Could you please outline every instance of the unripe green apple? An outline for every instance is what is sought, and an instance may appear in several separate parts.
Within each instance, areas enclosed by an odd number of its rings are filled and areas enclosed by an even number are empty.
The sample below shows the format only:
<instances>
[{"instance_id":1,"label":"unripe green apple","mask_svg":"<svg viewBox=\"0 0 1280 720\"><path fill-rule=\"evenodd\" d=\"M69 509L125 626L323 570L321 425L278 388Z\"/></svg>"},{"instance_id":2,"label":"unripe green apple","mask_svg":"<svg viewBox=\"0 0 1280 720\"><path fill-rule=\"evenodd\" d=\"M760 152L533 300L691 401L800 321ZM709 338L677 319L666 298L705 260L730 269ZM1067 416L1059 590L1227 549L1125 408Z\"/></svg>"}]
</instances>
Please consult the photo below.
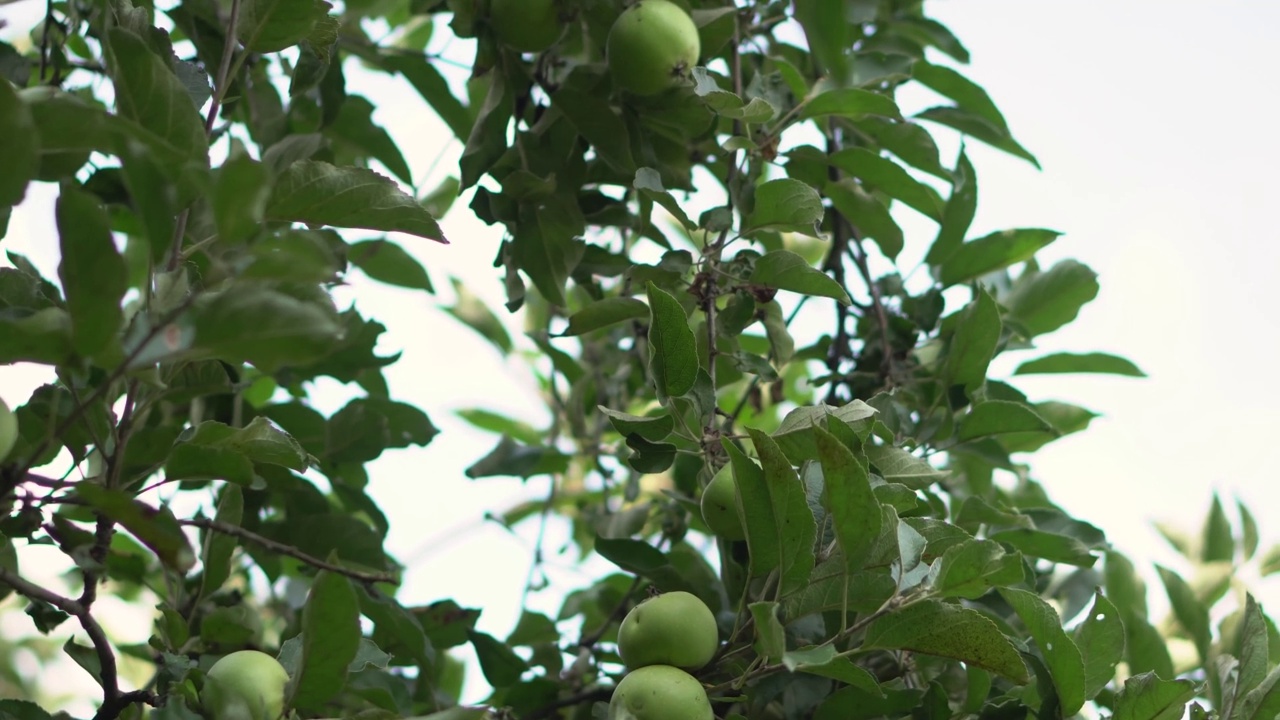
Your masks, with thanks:
<instances>
[{"instance_id":1,"label":"unripe green apple","mask_svg":"<svg viewBox=\"0 0 1280 720\"><path fill-rule=\"evenodd\" d=\"M691 675L677 668L665 665L652 665L634 670L626 675L615 688L610 702L608 720L715 720L709 699L701 683Z\"/></svg>"},{"instance_id":2,"label":"unripe green apple","mask_svg":"<svg viewBox=\"0 0 1280 720\"><path fill-rule=\"evenodd\" d=\"M606 43L606 54L609 67L617 85L637 95L656 95L689 77L699 58L701 46L697 27L690 16L679 6L667 0L639 0L621 14L611 28Z\"/></svg>"},{"instance_id":3,"label":"unripe green apple","mask_svg":"<svg viewBox=\"0 0 1280 720\"><path fill-rule=\"evenodd\" d=\"M0 462L5 460L16 442L18 435L18 423L16 415L12 412L2 399L0 399Z\"/></svg>"},{"instance_id":4,"label":"unripe green apple","mask_svg":"<svg viewBox=\"0 0 1280 720\"><path fill-rule=\"evenodd\" d=\"M738 513L737 502L737 485L730 465L725 465L716 474L703 492L701 503L702 518L715 535L735 541L745 540L746 536L742 520Z\"/></svg>"},{"instance_id":5,"label":"unripe green apple","mask_svg":"<svg viewBox=\"0 0 1280 720\"><path fill-rule=\"evenodd\" d=\"M213 720L278 720L284 712L285 691L289 677L283 666L274 658L260 651L244 650L229 654L218 660L208 671L201 697L203 707Z\"/></svg>"},{"instance_id":6,"label":"unripe green apple","mask_svg":"<svg viewBox=\"0 0 1280 720\"><path fill-rule=\"evenodd\" d=\"M559 37L562 31L560 12L556 0L491 0L490 11L490 24L497 39L504 44L523 52L541 52L551 46Z\"/></svg>"},{"instance_id":7,"label":"unripe green apple","mask_svg":"<svg viewBox=\"0 0 1280 720\"><path fill-rule=\"evenodd\" d=\"M632 608L621 624L618 635L618 651L624 663L632 669L655 665L669 665L688 670L696 670L710 662L720 644L715 616L704 602L693 594L682 591L674 591L646 599Z\"/></svg>"}]
</instances>

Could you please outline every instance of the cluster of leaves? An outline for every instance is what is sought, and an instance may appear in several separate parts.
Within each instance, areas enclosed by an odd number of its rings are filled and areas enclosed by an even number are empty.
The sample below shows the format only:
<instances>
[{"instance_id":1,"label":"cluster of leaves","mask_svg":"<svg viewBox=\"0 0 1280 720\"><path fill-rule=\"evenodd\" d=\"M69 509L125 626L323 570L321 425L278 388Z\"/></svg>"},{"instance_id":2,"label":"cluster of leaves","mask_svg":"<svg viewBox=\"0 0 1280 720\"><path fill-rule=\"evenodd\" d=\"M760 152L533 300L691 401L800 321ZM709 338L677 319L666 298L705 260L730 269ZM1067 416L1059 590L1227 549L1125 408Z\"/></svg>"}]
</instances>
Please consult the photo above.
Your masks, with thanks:
<instances>
[{"instance_id":1,"label":"cluster of leaves","mask_svg":"<svg viewBox=\"0 0 1280 720\"><path fill-rule=\"evenodd\" d=\"M1099 709L1124 720L1182 716L1275 717L1280 637L1250 597L1215 630L1208 609L1227 596L1236 563L1254 556L1257 532L1244 508L1240 543L1215 502L1191 584L1162 567L1173 619L1152 624L1138 573L1097 528L1062 511L1033 478L1024 456L1088 425L1095 413L1060 400L1035 401L989 370L997 354L1035 350L1036 339L1069 323L1099 290L1093 271L1075 260L1042 267L1035 258L1059 233L1022 227L971 238L978 176L964 149L945 166L932 132L953 132L1034 163L984 90L955 69L969 53L917 0L689 1L704 53L689 85L646 99L616 91L605 66L605 40L622 1L567 0L564 35L544 54L520 54L493 40L484 1L346 2L339 14L324 0L185 0L155 9L114 1L52 3L26 54L0 45L0 225L33 182L57 183L58 284L14 252L0 272L0 361L48 364L57 376L17 409L20 437L0 471L0 591L25 597L28 618L44 634L73 617L86 633L61 649L103 686L99 717L194 717L205 670L227 651L261 647L290 670L289 707L300 716L592 718L621 674L614 641L619 621L647 587L695 592L718 614L725 646L699 674L722 718L1063 718ZM553 422L538 429L480 408L462 416L502 438L467 474L550 478L548 498L497 512L501 523L568 521L581 557L602 556L621 570L567 594L556 618L528 610L505 640L476 630L477 610L447 600L411 608L394 599L400 565L383 548L388 521L369 493L366 466L385 451L429 444L437 431L423 410L392 398L374 348L385 326L334 304L330 291L354 267L381 282L433 292L424 267L384 232L445 242L435 218L464 190L477 217L507 230L497 258L511 311L524 310L532 358ZM418 197L370 165L413 185L397 142L371 121L372 103L347 89L352 60L407 81L465 145L456 179ZM100 586L126 599L157 598L156 629L146 645L113 646L94 615ZM728 464L747 538L703 552L700 490ZM65 596L24 579L14 548L53 544L75 562L79 596ZM1013 374L1084 372L1142 375L1124 358L1094 352L1046 354L1023 361ZM443 23L477 49L463 100L424 47ZM516 346L493 312L459 289L453 315L508 353ZM493 692L482 708L457 707L464 669L448 650L469 643ZM364 393L327 418L308 402L313 380L323 377L358 386ZM155 664L144 688L121 688L119 654ZM898 90L914 82L940 96L944 104L906 114ZM169 504L179 494L210 499L215 514L178 517ZM907 242L899 208L936 224L934 236ZM3 700L0 715L50 717L32 703ZM1168 648L1186 637L1196 653L1177 662ZM382 41L369 36L374 20L395 31ZM792 329L826 322L816 341ZM916 254L922 274L898 268Z\"/></svg>"}]
</instances>

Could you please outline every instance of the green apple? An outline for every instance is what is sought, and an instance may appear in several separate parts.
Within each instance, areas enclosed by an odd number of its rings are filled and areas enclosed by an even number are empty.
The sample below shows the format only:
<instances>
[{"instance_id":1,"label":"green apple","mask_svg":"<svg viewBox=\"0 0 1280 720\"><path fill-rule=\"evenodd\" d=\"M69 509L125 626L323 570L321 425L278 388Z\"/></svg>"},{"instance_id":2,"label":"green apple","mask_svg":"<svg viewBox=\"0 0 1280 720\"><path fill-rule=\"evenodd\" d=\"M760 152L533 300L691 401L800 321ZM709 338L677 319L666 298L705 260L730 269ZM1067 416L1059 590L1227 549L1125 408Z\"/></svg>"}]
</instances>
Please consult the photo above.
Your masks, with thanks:
<instances>
[{"instance_id":1,"label":"green apple","mask_svg":"<svg viewBox=\"0 0 1280 720\"><path fill-rule=\"evenodd\" d=\"M541 52L551 46L561 35L562 26L557 0L491 0L489 21L496 37L502 43L522 52Z\"/></svg>"},{"instance_id":2,"label":"green apple","mask_svg":"<svg viewBox=\"0 0 1280 720\"><path fill-rule=\"evenodd\" d=\"M611 28L606 41L607 62L616 84L627 91L644 96L655 95L674 86L689 77L699 58L701 46L697 27L688 13L679 6L667 0L639 0L621 13Z\"/></svg>"},{"instance_id":3,"label":"green apple","mask_svg":"<svg viewBox=\"0 0 1280 720\"><path fill-rule=\"evenodd\" d=\"M652 665L634 670L626 675L615 688L609 705L608 720L714 720L714 715L705 689L697 679L680 669L665 665Z\"/></svg>"},{"instance_id":4,"label":"green apple","mask_svg":"<svg viewBox=\"0 0 1280 720\"><path fill-rule=\"evenodd\" d=\"M716 474L703 492L701 503L702 518L715 535L729 540L740 541L746 539L745 529L737 508L737 485L730 465L725 465Z\"/></svg>"},{"instance_id":5,"label":"green apple","mask_svg":"<svg viewBox=\"0 0 1280 720\"><path fill-rule=\"evenodd\" d=\"M17 439L19 430L17 417L9 408L1 398L0 401L0 462L4 461L12 450Z\"/></svg>"},{"instance_id":6,"label":"green apple","mask_svg":"<svg viewBox=\"0 0 1280 720\"><path fill-rule=\"evenodd\" d=\"M635 606L625 617L618 631L618 651L624 663L632 669L655 665L667 665L695 671L710 662L720 644L716 619L705 603L695 595L681 591L674 591L646 599Z\"/></svg>"},{"instance_id":7,"label":"green apple","mask_svg":"<svg viewBox=\"0 0 1280 720\"><path fill-rule=\"evenodd\" d=\"M277 720L283 715L286 689L289 677L283 666L270 655L255 650L244 650L229 654L218 660L208 671L201 695L202 705L213 720Z\"/></svg>"}]
</instances>

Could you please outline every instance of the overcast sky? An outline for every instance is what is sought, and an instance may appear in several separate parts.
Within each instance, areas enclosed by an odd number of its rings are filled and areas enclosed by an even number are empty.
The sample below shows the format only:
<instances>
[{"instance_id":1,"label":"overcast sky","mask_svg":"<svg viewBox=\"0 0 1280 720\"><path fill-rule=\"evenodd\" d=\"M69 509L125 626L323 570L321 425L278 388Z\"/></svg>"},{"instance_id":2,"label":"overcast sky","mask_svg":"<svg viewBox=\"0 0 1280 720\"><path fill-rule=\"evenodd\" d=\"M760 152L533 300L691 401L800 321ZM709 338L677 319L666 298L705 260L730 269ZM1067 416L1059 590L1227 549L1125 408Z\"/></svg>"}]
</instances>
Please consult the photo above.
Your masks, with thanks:
<instances>
[{"instance_id":1,"label":"overcast sky","mask_svg":"<svg viewBox=\"0 0 1280 720\"><path fill-rule=\"evenodd\" d=\"M1276 464L1264 451L1280 432L1280 377L1274 369L1280 353L1280 236L1274 217L1279 193L1275 48L1280 45L1280 3L1264 1L1160 2L1153 0L934 0L927 7L962 39L974 57L965 73L988 90L1021 143L1038 156L1043 171L972 142L968 147L978 172L981 203L971 236L1009 227L1047 227L1066 233L1042 258L1075 257L1097 270L1103 290L1075 324L1039 343L1042 351L1105 351L1129 356L1151 376L1147 380L1083 376L1020 378L1015 383L1035 400L1062 399L1104 414L1088 431L1051 444L1035 455L1034 474L1069 511L1102 527L1116 545L1141 563L1173 561L1149 523L1164 518L1197 530L1213 490L1243 498L1259 519L1267 543L1280 537ZM403 360L387 371L393 396L425 408L445 433L430 447L387 454L371 466L372 492L391 519L390 551L410 566L401 600L412 604L447 598L485 609L479 627L502 638L513 626L530 559L532 527L518 537L482 521L483 514L545 491L546 479L467 481L461 471L490 448L494 438L473 431L449 414L460 407L486 407L541 423L541 405L524 370L435 308L433 298L355 280L351 293L362 312L388 325L381 351L404 350ZM429 110L407 87L386 77L348 70L347 91L367 95L379 109L374 116L396 137L424 189L455 171L459 148ZM447 299L449 274L498 308L504 297L492 264L501 233L470 217L465 198L443 222L451 246L404 238ZM57 277L51 185L32 188L0 246L30 256L48 277ZM0 367L0 395L13 407L49 376L41 367ZM120 612L113 628L131 642L146 640L149 609ZM319 409L332 412L355 393L334 383L320 383L314 398ZM13 29L30 27L43 6L28 0L4 7ZM561 588L589 583L591 573L552 558ZM22 555L34 578L48 579L54 570L45 551ZM30 628L24 615L7 613L0 631L6 634ZM473 671L465 699L479 700L487 688ZM1268 583L1261 597L1274 614L1280 607L1275 583ZM550 594L533 599L537 607L554 614L559 599ZM996 366L1007 374L1027 354ZM944 143L944 157L954 158L954 143ZM564 538L552 529L550 549Z\"/></svg>"}]
</instances>

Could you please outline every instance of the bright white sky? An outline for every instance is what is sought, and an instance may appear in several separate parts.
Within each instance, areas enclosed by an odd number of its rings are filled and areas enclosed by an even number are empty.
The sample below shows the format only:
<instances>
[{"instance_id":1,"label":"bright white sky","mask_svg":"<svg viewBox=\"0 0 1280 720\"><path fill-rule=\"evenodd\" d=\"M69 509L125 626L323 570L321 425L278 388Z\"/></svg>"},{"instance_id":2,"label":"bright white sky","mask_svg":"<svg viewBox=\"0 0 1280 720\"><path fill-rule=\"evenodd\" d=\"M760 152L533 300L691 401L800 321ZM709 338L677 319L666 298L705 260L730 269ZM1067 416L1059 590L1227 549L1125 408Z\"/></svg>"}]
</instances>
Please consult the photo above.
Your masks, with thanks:
<instances>
[{"instance_id":1,"label":"bright white sky","mask_svg":"<svg viewBox=\"0 0 1280 720\"><path fill-rule=\"evenodd\" d=\"M1102 293L1072 326L1042 341L1042 351L1107 351L1130 357L1151 376L1144 380L1083 376L1021 378L1015 383L1033 398L1073 401L1103 414L1087 432L1053 443L1035 456L1035 474L1067 510L1102 527L1115 544L1141 564L1177 562L1149 525L1155 519L1173 520L1197 531L1214 489L1243 498L1263 525L1264 546L1280 538L1276 470L1262 452L1280 431L1280 376L1270 370L1280 351L1280 234L1273 215L1280 182L1269 168L1280 167L1274 49L1280 41L1280 4L1255 0L1200 2L1074 0L934 0L929 11L959 36L974 56L965 73L986 88L1004 113L1016 137L1041 160L1043 171L972 142L969 148L979 176L980 204L972 236L1009 227L1049 227L1066 233L1042 258L1075 257L1101 274ZM351 292L362 312L387 324L383 351L403 350L404 358L387 372L394 396L427 409L443 433L431 447L388 454L371 466L372 492L391 519L390 551L410 566L401 600L413 604L452 597L465 606L485 607L479 628L502 637L514 626L529 564L534 523L516 536L482 520L483 514L545 491L546 479L468 481L461 471L490 448L495 438L473 431L450 414L461 407L488 407L540 424L542 407L524 370L439 310L429 296L374 285L358 277ZM429 110L406 86L380 75L348 72L348 92L364 94L379 108L375 116L397 139L424 189L454 171L459 148ZM471 217L464 198L443 223L452 245L405 239L447 300L450 273L497 308L504 296L492 263L501 234ZM29 255L48 277L57 277L51 186L34 187L15 214L2 248ZM13 407L49 376L41 367L0 367L0 395ZM119 608L109 627L126 641L145 641L150 610ZM29 1L6 6L6 39L35 22L44 5ZM555 581L562 591L589 582L601 564L582 569L551 557ZM53 553L24 552L24 569L37 579L54 578ZM353 392L322 383L314 398L326 413L340 407ZM5 613L0 633L30 632L20 613ZM487 689L477 670L470 673L465 700L480 700ZM1280 609L1280 587L1269 581L1260 599L1274 612ZM557 594L532 597L533 606L555 615ZM49 674L62 680L85 675L68 663ZM553 554L565 535L552 528L547 547ZM1011 372L1021 357L1000 363L1000 372ZM954 159L954 143L944 143L944 159ZM84 714L90 707L80 701L67 709ZM1149 595L1159 603L1158 581Z\"/></svg>"}]
</instances>

